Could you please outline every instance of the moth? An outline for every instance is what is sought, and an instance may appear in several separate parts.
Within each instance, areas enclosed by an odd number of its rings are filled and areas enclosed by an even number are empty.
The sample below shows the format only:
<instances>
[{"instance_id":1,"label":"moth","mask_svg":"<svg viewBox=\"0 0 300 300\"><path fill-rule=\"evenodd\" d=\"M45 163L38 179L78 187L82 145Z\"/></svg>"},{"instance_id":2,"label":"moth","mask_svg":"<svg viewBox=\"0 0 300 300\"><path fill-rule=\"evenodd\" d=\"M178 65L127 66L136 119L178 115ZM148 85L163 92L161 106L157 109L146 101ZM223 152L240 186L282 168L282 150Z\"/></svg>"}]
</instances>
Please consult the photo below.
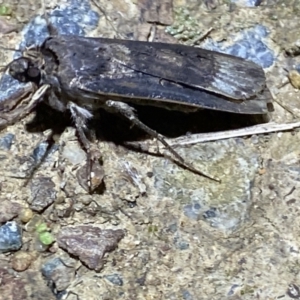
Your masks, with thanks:
<instances>
[{"instance_id":1,"label":"moth","mask_svg":"<svg viewBox=\"0 0 300 300\"><path fill-rule=\"evenodd\" d=\"M91 147L86 135L87 129L87 121L93 117L93 112L99 108L103 108L109 112L118 113L164 144L180 163L186 167L209 178L213 178L197 170L190 165L171 147L167 143L164 137L141 122L131 104L140 104L160 107L187 112L202 109L216 110L240 114L247 114L266 115L273 110L272 97L266 83L265 75L263 69L254 63L243 59L225 54L185 45L102 38L92 38L68 35L51 35L38 47L32 47L24 51L21 56L7 65L6 70L14 78L23 83L31 83L32 90L27 97L17 97L0 102L0 127L5 127L18 121L34 110L40 102L44 102L56 110L63 112L70 111L80 139L88 154Z\"/></svg>"}]
</instances>

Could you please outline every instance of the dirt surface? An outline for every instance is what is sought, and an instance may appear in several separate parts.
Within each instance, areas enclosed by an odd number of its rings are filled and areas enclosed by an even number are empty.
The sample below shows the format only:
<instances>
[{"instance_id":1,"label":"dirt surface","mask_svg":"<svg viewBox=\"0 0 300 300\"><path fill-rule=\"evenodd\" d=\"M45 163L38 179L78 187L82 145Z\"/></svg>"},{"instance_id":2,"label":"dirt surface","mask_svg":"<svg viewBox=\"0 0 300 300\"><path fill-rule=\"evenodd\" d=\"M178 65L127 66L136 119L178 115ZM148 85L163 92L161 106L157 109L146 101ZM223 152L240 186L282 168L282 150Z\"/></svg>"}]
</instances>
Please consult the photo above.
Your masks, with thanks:
<instances>
[{"instance_id":1,"label":"dirt surface","mask_svg":"<svg viewBox=\"0 0 300 300\"><path fill-rule=\"evenodd\" d=\"M181 168L166 158L132 150L122 145L122 141L132 141L146 137L117 117L100 112L99 125L103 136L93 144L101 160L96 173L95 182L102 182L92 195L88 193L82 179L86 156L82 149L69 116L52 111L42 105L38 111L0 132L0 177L1 225L8 225L22 231L22 245L19 250L0 253L0 299L129 299L300 299L299 255L300 239L299 201L300 185L299 148L300 134L298 130L204 143L178 148L179 153L203 171L221 179L223 183L216 183ZM264 66L269 87L275 99L272 120L278 123L288 122L300 116L300 92L288 81L288 71L299 69L299 0L281 1L264 0L258 7L246 0L230 1L169 0L159 1L78 1L46 1L47 12L68 6L70 10L62 10L61 28L92 36L187 43L192 45L231 51L233 45L242 45L237 49L250 49L247 57ZM237 128L248 124L244 117L205 113L188 115L151 108L141 108L139 115L151 127L171 137L212 130ZM28 38L30 30L20 30L36 16L44 11L38 0L26 1L6 1L4 5L12 9L0 19L1 42L5 47L14 48ZM12 60L12 52L1 49L0 57L2 66ZM36 168L48 145L52 147L46 159ZM71 230L72 234L63 240L63 249L59 247L63 232ZM52 129L55 133L55 144L51 145L47 138ZM70 22L71 26L64 25L64 17ZM211 28L206 38L200 39ZM26 179L34 171L32 178Z\"/></svg>"}]
</instances>

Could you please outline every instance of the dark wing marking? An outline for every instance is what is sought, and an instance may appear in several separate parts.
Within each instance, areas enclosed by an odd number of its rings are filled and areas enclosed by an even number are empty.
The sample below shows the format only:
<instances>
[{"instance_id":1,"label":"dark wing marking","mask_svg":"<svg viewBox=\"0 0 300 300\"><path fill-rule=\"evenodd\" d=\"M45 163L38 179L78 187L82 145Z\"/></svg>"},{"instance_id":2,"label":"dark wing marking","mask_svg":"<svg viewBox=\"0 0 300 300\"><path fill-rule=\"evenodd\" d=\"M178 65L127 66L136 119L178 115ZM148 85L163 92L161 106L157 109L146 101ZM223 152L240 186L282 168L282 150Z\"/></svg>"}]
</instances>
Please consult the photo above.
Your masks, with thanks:
<instances>
[{"instance_id":1,"label":"dark wing marking","mask_svg":"<svg viewBox=\"0 0 300 300\"><path fill-rule=\"evenodd\" d=\"M200 89L204 89L237 100L245 100L253 97L264 89L265 85L265 75L263 69L259 66L252 62L235 57L198 48L181 45L173 44L147 43L142 43L140 48L132 49L128 47L131 51L131 60L123 62L121 57L118 57L121 47L117 44L111 46L112 55L122 63L132 69L141 72L162 78L173 82Z\"/></svg>"},{"instance_id":2,"label":"dark wing marking","mask_svg":"<svg viewBox=\"0 0 300 300\"><path fill-rule=\"evenodd\" d=\"M152 43L112 40L105 40L108 47L109 54L118 62L136 71L155 76L178 83L211 91L215 93L223 95L233 99L244 100L252 97L263 90L265 83L265 75L263 69L259 66L252 62L239 58L198 48L175 44Z\"/></svg>"}]
</instances>

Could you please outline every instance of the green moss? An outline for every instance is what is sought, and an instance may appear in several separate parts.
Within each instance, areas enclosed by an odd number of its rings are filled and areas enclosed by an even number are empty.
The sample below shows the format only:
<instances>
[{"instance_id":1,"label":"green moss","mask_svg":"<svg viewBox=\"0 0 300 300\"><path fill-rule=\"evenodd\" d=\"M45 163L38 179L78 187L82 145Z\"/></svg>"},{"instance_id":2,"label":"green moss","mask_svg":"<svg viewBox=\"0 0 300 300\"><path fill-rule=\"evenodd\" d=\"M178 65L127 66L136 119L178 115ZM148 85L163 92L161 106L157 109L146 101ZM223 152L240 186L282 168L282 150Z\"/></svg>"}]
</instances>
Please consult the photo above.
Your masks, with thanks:
<instances>
[{"instance_id":1,"label":"green moss","mask_svg":"<svg viewBox=\"0 0 300 300\"><path fill-rule=\"evenodd\" d=\"M39 234L39 238L40 242L44 245L51 245L55 240L53 236L50 232L45 231Z\"/></svg>"},{"instance_id":2,"label":"green moss","mask_svg":"<svg viewBox=\"0 0 300 300\"><path fill-rule=\"evenodd\" d=\"M247 286L247 285L243 287L245 288L240 291L241 295L249 295L254 294L255 290L255 288L250 286Z\"/></svg>"},{"instance_id":3,"label":"green moss","mask_svg":"<svg viewBox=\"0 0 300 300\"><path fill-rule=\"evenodd\" d=\"M151 225L149 226L148 227L148 233L154 233L158 231L158 229L157 225Z\"/></svg>"},{"instance_id":4,"label":"green moss","mask_svg":"<svg viewBox=\"0 0 300 300\"><path fill-rule=\"evenodd\" d=\"M46 223L41 223L37 224L36 228L36 232L39 233L46 232L44 231L49 231L49 229Z\"/></svg>"},{"instance_id":5,"label":"green moss","mask_svg":"<svg viewBox=\"0 0 300 300\"><path fill-rule=\"evenodd\" d=\"M0 16L10 16L12 13L12 9L8 6L4 5L0 5Z\"/></svg>"},{"instance_id":6,"label":"green moss","mask_svg":"<svg viewBox=\"0 0 300 300\"><path fill-rule=\"evenodd\" d=\"M40 242L45 246L51 245L55 240L53 236L50 231L50 229L47 224L48 223L43 222L42 223L38 223L36 226L36 232L38 236L37 236Z\"/></svg>"},{"instance_id":7,"label":"green moss","mask_svg":"<svg viewBox=\"0 0 300 300\"><path fill-rule=\"evenodd\" d=\"M172 25L167 27L166 28L166 32L170 34L176 38L183 41L187 41L192 40L198 37L202 34L202 27L199 27L199 20L194 19L191 15L189 10L185 8L177 8L175 9L174 10L174 21Z\"/></svg>"}]
</instances>

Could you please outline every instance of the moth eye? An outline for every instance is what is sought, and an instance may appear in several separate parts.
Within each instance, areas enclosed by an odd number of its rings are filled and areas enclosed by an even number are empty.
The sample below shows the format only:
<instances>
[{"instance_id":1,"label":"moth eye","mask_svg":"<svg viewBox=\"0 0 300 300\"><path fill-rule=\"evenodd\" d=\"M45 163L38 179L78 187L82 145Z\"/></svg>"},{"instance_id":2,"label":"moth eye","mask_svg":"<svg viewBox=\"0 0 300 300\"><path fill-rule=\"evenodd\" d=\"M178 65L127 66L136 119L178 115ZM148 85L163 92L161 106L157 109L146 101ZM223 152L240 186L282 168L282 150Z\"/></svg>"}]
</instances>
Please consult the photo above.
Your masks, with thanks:
<instances>
[{"instance_id":1,"label":"moth eye","mask_svg":"<svg viewBox=\"0 0 300 300\"><path fill-rule=\"evenodd\" d=\"M30 67L27 74L29 78L35 79L36 78L40 76L40 70L36 67Z\"/></svg>"},{"instance_id":2,"label":"moth eye","mask_svg":"<svg viewBox=\"0 0 300 300\"><path fill-rule=\"evenodd\" d=\"M12 62L9 67L9 73L13 78L22 82L24 81L20 79L24 79L24 75L27 71L29 66L29 63L28 59L24 58L19 58Z\"/></svg>"},{"instance_id":3,"label":"moth eye","mask_svg":"<svg viewBox=\"0 0 300 300\"><path fill-rule=\"evenodd\" d=\"M30 59L24 57L20 57L22 58L17 59L10 64L9 69L9 74L15 79L21 82L34 82L38 84L40 79L40 70L36 67L35 67Z\"/></svg>"}]
</instances>

